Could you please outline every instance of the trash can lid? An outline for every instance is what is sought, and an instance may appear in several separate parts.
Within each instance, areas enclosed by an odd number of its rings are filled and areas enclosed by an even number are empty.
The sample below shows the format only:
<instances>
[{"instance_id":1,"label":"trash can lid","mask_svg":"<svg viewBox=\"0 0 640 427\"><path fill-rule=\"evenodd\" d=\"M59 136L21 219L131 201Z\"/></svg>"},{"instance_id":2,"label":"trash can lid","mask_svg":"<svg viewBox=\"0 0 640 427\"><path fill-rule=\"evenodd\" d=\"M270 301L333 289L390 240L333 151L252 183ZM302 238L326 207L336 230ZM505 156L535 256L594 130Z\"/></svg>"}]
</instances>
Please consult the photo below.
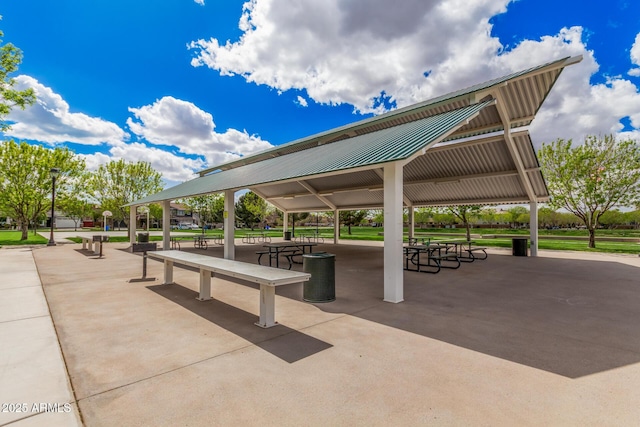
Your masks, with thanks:
<instances>
[{"instance_id":1,"label":"trash can lid","mask_svg":"<svg viewBox=\"0 0 640 427\"><path fill-rule=\"evenodd\" d=\"M302 254L303 258L326 258L335 257L335 254L326 253L322 252L316 252L318 253L314 253Z\"/></svg>"}]
</instances>

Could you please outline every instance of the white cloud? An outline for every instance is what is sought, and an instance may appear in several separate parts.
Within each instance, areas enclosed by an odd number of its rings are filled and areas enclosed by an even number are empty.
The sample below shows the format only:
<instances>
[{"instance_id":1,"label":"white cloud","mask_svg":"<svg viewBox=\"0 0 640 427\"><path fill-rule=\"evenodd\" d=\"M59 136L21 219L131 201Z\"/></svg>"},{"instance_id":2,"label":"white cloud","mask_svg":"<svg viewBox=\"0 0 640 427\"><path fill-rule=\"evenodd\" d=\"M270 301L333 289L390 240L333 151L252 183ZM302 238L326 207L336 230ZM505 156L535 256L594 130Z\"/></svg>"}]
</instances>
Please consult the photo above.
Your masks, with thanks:
<instances>
[{"instance_id":1,"label":"white cloud","mask_svg":"<svg viewBox=\"0 0 640 427\"><path fill-rule=\"evenodd\" d=\"M205 0L194 0L194 2L200 5L204 6L205 4Z\"/></svg>"},{"instance_id":2,"label":"white cloud","mask_svg":"<svg viewBox=\"0 0 640 427\"><path fill-rule=\"evenodd\" d=\"M387 0L327 0L320 2L300 2L296 0L251 0L245 4L239 26L244 32L239 41L222 43L215 38L193 41L189 47L195 51L192 66L207 66L223 75L241 75L249 82L267 85L280 91L292 89L305 90L310 99L325 104L351 103L360 112L383 112L386 108L379 102L382 92L401 107L474 84L567 56L584 55L584 62L565 69L533 124L532 133L536 145L560 137L580 140L584 134L616 132L622 130L621 119L629 116L634 127L640 127L640 96L635 84L622 78L613 78L605 84L591 85L589 80L599 67L593 52L589 51L583 40L581 27L566 28L537 40L525 40L508 51L491 33L490 18L505 11L511 0L440 0L436 1L408 0L389 6ZM633 61L640 59L640 42L632 48Z\"/></svg>"},{"instance_id":3,"label":"white cloud","mask_svg":"<svg viewBox=\"0 0 640 427\"><path fill-rule=\"evenodd\" d=\"M67 102L50 88L43 85L30 76L22 75L16 77L16 88L22 90L29 88L33 88L36 94L37 99L35 104L23 110L14 108L7 119L16 123L4 134L20 139L35 140L50 144L55 144L69 142L86 145L94 145L119 143L127 139L129 135L115 124L96 117L92 117L82 113L72 113Z\"/></svg>"},{"instance_id":4,"label":"white cloud","mask_svg":"<svg viewBox=\"0 0 640 427\"><path fill-rule=\"evenodd\" d=\"M222 133L215 132L215 125L212 115L200 109L192 103L167 96L151 104L138 108L128 108L135 117L127 119L127 124L133 133L153 144L177 147L182 153L201 155L205 157L210 165L214 165L237 158L242 155L258 152L273 147L270 143L255 135L251 135L244 131L229 129Z\"/></svg>"},{"instance_id":5,"label":"white cloud","mask_svg":"<svg viewBox=\"0 0 640 427\"><path fill-rule=\"evenodd\" d=\"M296 104L302 107L306 107L308 106L308 102L307 101L304 97L298 95L296 101L294 101Z\"/></svg>"},{"instance_id":6,"label":"white cloud","mask_svg":"<svg viewBox=\"0 0 640 427\"><path fill-rule=\"evenodd\" d=\"M631 48L630 53L631 62L637 66L640 66L640 32L636 36L634 43ZM629 70L628 74L636 77L640 77L640 68L636 67Z\"/></svg>"}]
</instances>

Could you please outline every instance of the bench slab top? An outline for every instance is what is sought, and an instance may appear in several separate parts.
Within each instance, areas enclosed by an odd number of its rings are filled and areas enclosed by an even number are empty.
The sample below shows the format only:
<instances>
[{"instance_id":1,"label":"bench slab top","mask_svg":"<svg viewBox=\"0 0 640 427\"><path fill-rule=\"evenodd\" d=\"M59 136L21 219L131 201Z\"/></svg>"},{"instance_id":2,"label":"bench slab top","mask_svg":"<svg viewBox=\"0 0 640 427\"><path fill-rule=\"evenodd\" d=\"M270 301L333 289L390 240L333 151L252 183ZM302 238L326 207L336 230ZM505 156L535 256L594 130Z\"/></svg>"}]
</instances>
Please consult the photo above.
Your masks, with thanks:
<instances>
[{"instance_id":1,"label":"bench slab top","mask_svg":"<svg viewBox=\"0 0 640 427\"><path fill-rule=\"evenodd\" d=\"M148 257L172 261L193 267L200 268L223 275L242 279L250 282L274 286L304 282L309 280L311 275L306 273L264 266L238 261L212 257L206 255L196 254L175 250L148 253Z\"/></svg>"}]
</instances>

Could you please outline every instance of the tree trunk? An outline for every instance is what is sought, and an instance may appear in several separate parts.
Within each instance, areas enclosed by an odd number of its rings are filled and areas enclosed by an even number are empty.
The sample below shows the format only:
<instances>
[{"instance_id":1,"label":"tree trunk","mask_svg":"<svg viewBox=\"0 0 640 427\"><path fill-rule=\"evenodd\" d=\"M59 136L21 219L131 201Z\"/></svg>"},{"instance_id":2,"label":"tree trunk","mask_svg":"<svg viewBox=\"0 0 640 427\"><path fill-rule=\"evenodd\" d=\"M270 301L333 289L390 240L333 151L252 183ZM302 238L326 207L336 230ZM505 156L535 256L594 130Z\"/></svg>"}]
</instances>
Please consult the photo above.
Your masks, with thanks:
<instances>
[{"instance_id":1,"label":"tree trunk","mask_svg":"<svg viewBox=\"0 0 640 427\"><path fill-rule=\"evenodd\" d=\"M589 240L588 247L591 248L596 248L595 241L595 229L589 229Z\"/></svg>"},{"instance_id":2,"label":"tree trunk","mask_svg":"<svg viewBox=\"0 0 640 427\"><path fill-rule=\"evenodd\" d=\"M470 225L467 221L465 224L466 228L466 238L469 243L470 240Z\"/></svg>"},{"instance_id":3,"label":"tree trunk","mask_svg":"<svg viewBox=\"0 0 640 427\"><path fill-rule=\"evenodd\" d=\"M21 225L21 239L19 240L27 240L28 238L28 226L23 223Z\"/></svg>"}]
</instances>

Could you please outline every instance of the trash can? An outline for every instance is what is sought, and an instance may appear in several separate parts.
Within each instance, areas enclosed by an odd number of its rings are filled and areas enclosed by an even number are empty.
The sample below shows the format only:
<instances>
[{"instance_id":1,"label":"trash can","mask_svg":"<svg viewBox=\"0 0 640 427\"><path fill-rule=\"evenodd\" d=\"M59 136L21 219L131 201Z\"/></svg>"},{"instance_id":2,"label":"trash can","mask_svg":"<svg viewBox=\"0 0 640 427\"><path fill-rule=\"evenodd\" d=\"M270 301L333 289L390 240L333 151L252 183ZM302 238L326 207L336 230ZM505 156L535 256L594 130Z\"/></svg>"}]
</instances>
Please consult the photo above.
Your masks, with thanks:
<instances>
[{"instance_id":1,"label":"trash can","mask_svg":"<svg viewBox=\"0 0 640 427\"><path fill-rule=\"evenodd\" d=\"M290 241L292 238L292 232L288 231L285 231L284 234L284 240Z\"/></svg>"},{"instance_id":2,"label":"trash can","mask_svg":"<svg viewBox=\"0 0 640 427\"><path fill-rule=\"evenodd\" d=\"M149 241L149 233L146 232L142 233L143 232L139 233L138 232L137 237L138 243L148 243Z\"/></svg>"},{"instance_id":3,"label":"trash can","mask_svg":"<svg viewBox=\"0 0 640 427\"><path fill-rule=\"evenodd\" d=\"M513 238L512 241L512 255L515 256L528 256L528 239L526 238Z\"/></svg>"},{"instance_id":4,"label":"trash can","mask_svg":"<svg viewBox=\"0 0 640 427\"><path fill-rule=\"evenodd\" d=\"M320 302L330 302L335 300L335 254L323 253L311 253L302 255L303 261L303 271L312 275L310 280L304 283L303 288L303 300L307 302L319 303Z\"/></svg>"}]
</instances>

